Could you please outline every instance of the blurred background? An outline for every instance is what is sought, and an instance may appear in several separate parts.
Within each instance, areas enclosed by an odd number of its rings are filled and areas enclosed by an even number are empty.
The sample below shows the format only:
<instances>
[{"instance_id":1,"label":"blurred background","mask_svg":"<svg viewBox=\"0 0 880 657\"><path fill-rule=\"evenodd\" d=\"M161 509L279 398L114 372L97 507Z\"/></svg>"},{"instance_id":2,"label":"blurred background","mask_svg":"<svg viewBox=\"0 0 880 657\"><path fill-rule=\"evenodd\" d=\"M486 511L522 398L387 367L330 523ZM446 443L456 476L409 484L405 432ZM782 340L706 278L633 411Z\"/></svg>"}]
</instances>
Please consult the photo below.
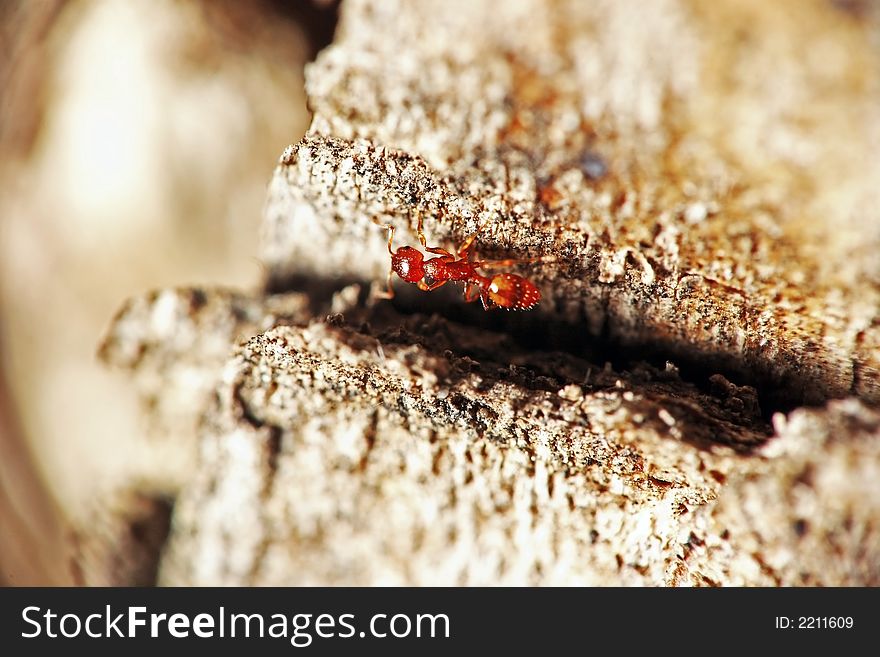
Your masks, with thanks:
<instances>
[{"instance_id":1,"label":"blurred background","mask_svg":"<svg viewBox=\"0 0 880 657\"><path fill-rule=\"evenodd\" d=\"M226 285L244 289L256 287L263 273L256 257L262 203L270 175L284 147L300 139L309 122L303 86L303 66L332 38L337 8L334 2L311 0L69 0L0 1L0 584L57 584L71 581L64 551L66 521L86 512L93 487L112 488L114 479L125 480L126 451L138 434L135 394L97 362L95 351L105 327L126 298L159 287L187 284Z\"/></svg>"}]
</instances>

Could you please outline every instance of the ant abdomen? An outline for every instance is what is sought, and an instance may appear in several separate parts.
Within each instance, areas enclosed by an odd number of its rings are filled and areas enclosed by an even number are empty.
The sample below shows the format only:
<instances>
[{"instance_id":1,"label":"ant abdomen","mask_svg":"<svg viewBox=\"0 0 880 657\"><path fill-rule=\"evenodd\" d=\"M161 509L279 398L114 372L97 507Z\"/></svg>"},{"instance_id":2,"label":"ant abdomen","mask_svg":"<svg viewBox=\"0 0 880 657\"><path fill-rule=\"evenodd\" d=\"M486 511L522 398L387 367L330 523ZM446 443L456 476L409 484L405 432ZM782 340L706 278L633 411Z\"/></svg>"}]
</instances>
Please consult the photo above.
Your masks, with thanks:
<instances>
[{"instance_id":1,"label":"ant abdomen","mask_svg":"<svg viewBox=\"0 0 880 657\"><path fill-rule=\"evenodd\" d=\"M514 310L529 310L538 304L541 298L540 291L532 282L520 276L509 273L495 274L491 279L487 290L490 300L499 307Z\"/></svg>"}]
</instances>

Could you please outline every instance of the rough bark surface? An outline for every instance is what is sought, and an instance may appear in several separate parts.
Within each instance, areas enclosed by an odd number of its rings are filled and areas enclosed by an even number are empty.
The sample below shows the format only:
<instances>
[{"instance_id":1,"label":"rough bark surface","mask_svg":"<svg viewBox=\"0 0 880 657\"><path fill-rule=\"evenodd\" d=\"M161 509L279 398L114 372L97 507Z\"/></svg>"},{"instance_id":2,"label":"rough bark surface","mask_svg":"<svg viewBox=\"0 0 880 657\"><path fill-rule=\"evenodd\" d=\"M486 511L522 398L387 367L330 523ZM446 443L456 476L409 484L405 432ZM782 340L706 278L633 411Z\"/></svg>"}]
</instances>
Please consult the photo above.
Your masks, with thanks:
<instances>
[{"instance_id":1,"label":"rough bark surface","mask_svg":"<svg viewBox=\"0 0 880 657\"><path fill-rule=\"evenodd\" d=\"M208 291L166 292L135 302L116 319L102 349L106 359L133 370L162 430L183 453L199 453L170 485L181 488L158 581L168 584L630 584L860 585L880 583L880 321L880 223L875 216L880 186L880 94L876 23L821 3L571 3L376 2L346 2L335 41L307 71L307 90L314 116L308 136L284 151L269 190L263 231L268 292L250 296ZM539 284L545 299L529 314L487 313L453 295L402 289L393 303L372 300L367 288L383 285L389 262L382 223L399 226L398 240L414 244L419 219L430 243L448 246L477 231L478 250L489 257L545 257L519 271Z\"/></svg>"},{"instance_id":2,"label":"rough bark surface","mask_svg":"<svg viewBox=\"0 0 880 657\"><path fill-rule=\"evenodd\" d=\"M134 472L140 487L175 494L191 474L195 465L199 424L219 381L221 368L229 356L231 347L240 340L277 325L307 320L310 316L307 296L295 293L254 297L225 289L176 288L154 292L128 300L117 314L99 349L99 357L107 363L130 372L142 401L144 440L135 443L133 459L138 465Z\"/></svg>"}]
</instances>

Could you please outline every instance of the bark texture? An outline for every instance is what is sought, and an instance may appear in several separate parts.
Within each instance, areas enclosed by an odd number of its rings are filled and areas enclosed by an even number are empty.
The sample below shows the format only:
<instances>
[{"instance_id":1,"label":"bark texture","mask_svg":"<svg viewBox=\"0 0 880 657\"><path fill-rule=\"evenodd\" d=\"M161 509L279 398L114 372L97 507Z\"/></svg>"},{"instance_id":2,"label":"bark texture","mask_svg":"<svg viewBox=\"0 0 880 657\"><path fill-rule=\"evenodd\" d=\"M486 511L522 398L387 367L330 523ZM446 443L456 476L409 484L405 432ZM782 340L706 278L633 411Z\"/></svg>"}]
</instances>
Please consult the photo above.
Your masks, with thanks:
<instances>
[{"instance_id":1,"label":"bark texture","mask_svg":"<svg viewBox=\"0 0 880 657\"><path fill-rule=\"evenodd\" d=\"M114 322L102 348L106 359L133 371L168 444L194 457L167 486L179 495L158 581L168 584L570 584L867 585L880 583L880 314L880 223L876 214L880 184L880 94L876 20L823 3L555 2L375 2L347 1L335 40L306 72L313 125L303 140L285 149L270 185L264 220L265 291L249 295L207 290L167 291L131 303ZM421 220L429 243L448 247L475 232L481 256L544 258L517 271L537 282L545 298L530 314L487 313L462 303L459 289L422 294L400 282L395 302L376 301L369 292L383 285L389 262L382 225L396 225L399 244L412 243ZM164 480L161 462L145 478Z\"/></svg>"}]
</instances>

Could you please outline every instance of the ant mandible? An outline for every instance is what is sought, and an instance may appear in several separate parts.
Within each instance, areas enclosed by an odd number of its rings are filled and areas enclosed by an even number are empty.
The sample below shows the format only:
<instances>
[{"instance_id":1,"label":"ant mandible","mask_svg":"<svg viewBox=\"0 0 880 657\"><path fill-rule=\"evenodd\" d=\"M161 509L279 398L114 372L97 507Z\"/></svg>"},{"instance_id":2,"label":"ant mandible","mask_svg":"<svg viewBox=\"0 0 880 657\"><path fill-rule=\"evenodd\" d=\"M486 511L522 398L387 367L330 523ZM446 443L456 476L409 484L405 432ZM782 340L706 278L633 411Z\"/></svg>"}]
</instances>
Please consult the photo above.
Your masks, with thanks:
<instances>
[{"instance_id":1,"label":"ant mandible","mask_svg":"<svg viewBox=\"0 0 880 657\"><path fill-rule=\"evenodd\" d=\"M421 291L432 291L451 281L465 284L465 302L472 302L479 298L485 310L500 308L511 310L527 310L536 306L541 298L540 290L530 281L513 273L499 273L490 277L481 275L477 270L482 268L503 267L534 261L514 259L491 261L471 260L471 252L477 233L472 234L464 241L455 255L441 248L427 246L422 227L421 217L419 217L417 234L424 251L438 256L428 259L416 248L403 246L394 251L392 245L395 227L388 226L388 251L392 258L387 281L387 291L378 295L382 298L393 298L392 274L396 273L404 281L416 284Z\"/></svg>"}]
</instances>

